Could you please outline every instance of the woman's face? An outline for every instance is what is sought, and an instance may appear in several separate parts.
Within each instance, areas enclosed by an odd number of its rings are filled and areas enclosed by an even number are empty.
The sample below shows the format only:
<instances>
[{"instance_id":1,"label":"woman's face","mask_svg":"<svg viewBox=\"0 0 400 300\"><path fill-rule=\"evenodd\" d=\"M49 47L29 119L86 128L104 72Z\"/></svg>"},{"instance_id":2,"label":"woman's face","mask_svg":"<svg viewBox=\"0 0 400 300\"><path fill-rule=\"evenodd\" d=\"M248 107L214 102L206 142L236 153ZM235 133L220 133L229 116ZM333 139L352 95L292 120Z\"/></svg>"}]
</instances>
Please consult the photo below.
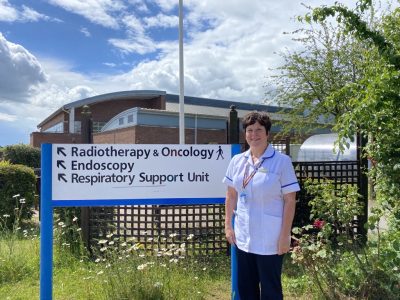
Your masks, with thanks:
<instances>
[{"instance_id":1,"label":"woman's face","mask_svg":"<svg viewBox=\"0 0 400 300\"><path fill-rule=\"evenodd\" d=\"M246 140L250 147L254 148L255 147L264 147L267 145L268 141L268 136L265 127L260 124L260 123L257 122L252 125L247 126L245 133L246 137Z\"/></svg>"}]
</instances>

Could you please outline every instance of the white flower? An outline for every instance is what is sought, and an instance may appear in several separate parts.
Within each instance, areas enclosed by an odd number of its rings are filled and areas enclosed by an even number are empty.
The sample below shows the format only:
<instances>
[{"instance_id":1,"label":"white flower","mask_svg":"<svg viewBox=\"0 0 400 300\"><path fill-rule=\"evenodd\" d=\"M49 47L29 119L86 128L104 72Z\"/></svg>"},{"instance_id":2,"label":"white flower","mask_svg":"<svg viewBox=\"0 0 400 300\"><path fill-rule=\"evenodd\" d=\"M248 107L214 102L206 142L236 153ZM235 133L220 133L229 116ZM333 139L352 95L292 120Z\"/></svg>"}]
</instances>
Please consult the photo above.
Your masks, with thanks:
<instances>
[{"instance_id":1,"label":"white flower","mask_svg":"<svg viewBox=\"0 0 400 300\"><path fill-rule=\"evenodd\" d=\"M201 270L206 271L207 268L205 267Z\"/></svg>"},{"instance_id":2,"label":"white flower","mask_svg":"<svg viewBox=\"0 0 400 300\"><path fill-rule=\"evenodd\" d=\"M72 221L75 222L78 220L77 216L76 218L75 216Z\"/></svg>"},{"instance_id":3,"label":"white flower","mask_svg":"<svg viewBox=\"0 0 400 300\"><path fill-rule=\"evenodd\" d=\"M174 258L172 260L171 258L169 262L173 263L177 263L178 261L178 259Z\"/></svg>"},{"instance_id":4,"label":"white flower","mask_svg":"<svg viewBox=\"0 0 400 300\"><path fill-rule=\"evenodd\" d=\"M153 238L151 237L146 240L150 242L153 241Z\"/></svg>"},{"instance_id":5,"label":"white flower","mask_svg":"<svg viewBox=\"0 0 400 300\"><path fill-rule=\"evenodd\" d=\"M114 243L114 241L110 241L109 244L109 245L113 245Z\"/></svg>"},{"instance_id":6,"label":"white flower","mask_svg":"<svg viewBox=\"0 0 400 300\"><path fill-rule=\"evenodd\" d=\"M107 242L107 240L100 240L99 239L98 244L106 244Z\"/></svg>"},{"instance_id":7,"label":"white flower","mask_svg":"<svg viewBox=\"0 0 400 300\"><path fill-rule=\"evenodd\" d=\"M9 218L11 216L8 214L4 214L3 217L5 218Z\"/></svg>"},{"instance_id":8,"label":"white flower","mask_svg":"<svg viewBox=\"0 0 400 300\"><path fill-rule=\"evenodd\" d=\"M104 273L103 271L100 271L96 274L99 275L100 275Z\"/></svg>"},{"instance_id":9,"label":"white flower","mask_svg":"<svg viewBox=\"0 0 400 300\"><path fill-rule=\"evenodd\" d=\"M94 261L97 263L99 263L101 261L100 258L98 258Z\"/></svg>"},{"instance_id":10,"label":"white flower","mask_svg":"<svg viewBox=\"0 0 400 300\"><path fill-rule=\"evenodd\" d=\"M58 224L59 226L63 226L64 224L64 222L59 222Z\"/></svg>"},{"instance_id":11,"label":"white flower","mask_svg":"<svg viewBox=\"0 0 400 300\"><path fill-rule=\"evenodd\" d=\"M189 234L187 238L187 240L189 240L193 239L194 235L195 234Z\"/></svg>"},{"instance_id":12,"label":"white flower","mask_svg":"<svg viewBox=\"0 0 400 300\"><path fill-rule=\"evenodd\" d=\"M102 252L106 251L107 249L107 247L103 247L99 250Z\"/></svg>"},{"instance_id":13,"label":"white flower","mask_svg":"<svg viewBox=\"0 0 400 300\"><path fill-rule=\"evenodd\" d=\"M77 228L76 231L78 232L82 230L81 228Z\"/></svg>"},{"instance_id":14,"label":"white flower","mask_svg":"<svg viewBox=\"0 0 400 300\"><path fill-rule=\"evenodd\" d=\"M22 204L26 203L26 199L24 198L22 198L18 201Z\"/></svg>"},{"instance_id":15,"label":"white flower","mask_svg":"<svg viewBox=\"0 0 400 300\"><path fill-rule=\"evenodd\" d=\"M163 286L164 285L160 282L155 282L154 285L154 287L158 288Z\"/></svg>"},{"instance_id":16,"label":"white flower","mask_svg":"<svg viewBox=\"0 0 400 300\"><path fill-rule=\"evenodd\" d=\"M106 238L111 238L113 235L113 233L106 235Z\"/></svg>"},{"instance_id":17,"label":"white flower","mask_svg":"<svg viewBox=\"0 0 400 300\"><path fill-rule=\"evenodd\" d=\"M137 268L137 270L142 270L148 265L146 264L141 264L143 265L139 265Z\"/></svg>"},{"instance_id":18,"label":"white flower","mask_svg":"<svg viewBox=\"0 0 400 300\"><path fill-rule=\"evenodd\" d=\"M175 233L173 233L168 236L171 238L173 238L177 236L179 234Z\"/></svg>"},{"instance_id":19,"label":"white flower","mask_svg":"<svg viewBox=\"0 0 400 300\"><path fill-rule=\"evenodd\" d=\"M17 195L13 195L12 198L15 198L20 197L20 194L15 194Z\"/></svg>"}]
</instances>

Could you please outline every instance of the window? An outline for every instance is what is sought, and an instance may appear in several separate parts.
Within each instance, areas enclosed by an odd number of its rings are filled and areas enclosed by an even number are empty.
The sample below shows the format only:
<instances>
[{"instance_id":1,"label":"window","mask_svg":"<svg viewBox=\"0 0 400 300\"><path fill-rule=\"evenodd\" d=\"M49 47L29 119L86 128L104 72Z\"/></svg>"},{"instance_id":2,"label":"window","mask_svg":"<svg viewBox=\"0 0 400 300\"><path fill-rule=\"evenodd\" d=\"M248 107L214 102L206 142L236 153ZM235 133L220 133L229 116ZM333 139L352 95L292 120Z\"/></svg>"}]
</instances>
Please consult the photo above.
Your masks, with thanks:
<instances>
[{"instance_id":1,"label":"window","mask_svg":"<svg viewBox=\"0 0 400 300\"><path fill-rule=\"evenodd\" d=\"M101 132L102 127L107 123L105 122L93 122L93 132Z\"/></svg>"},{"instance_id":2,"label":"window","mask_svg":"<svg viewBox=\"0 0 400 300\"><path fill-rule=\"evenodd\" d=\"M81 121L75 121L74 124L74 132L77 133L81 133Z\"/></svg>"},{"instance_id":3,"label":"window","mask_svg":"<svg viewBox=\"0 0 400 300\"><path fill-rule=\"evenodd\" d=\"M119 125L123 125L124 123L124 118L122 117L123 118L119 118Z\"/></svg>"},{"instance_id":4,"label":"window","mask_svg":"<svg viewBox=\"0 0 400 300\"><path fill-rule=\"evenodd\" d=\"M64 123L62 122L60 122L47 129L42 132L62 133L64 132Z\"/></svg>"}]
</instances>

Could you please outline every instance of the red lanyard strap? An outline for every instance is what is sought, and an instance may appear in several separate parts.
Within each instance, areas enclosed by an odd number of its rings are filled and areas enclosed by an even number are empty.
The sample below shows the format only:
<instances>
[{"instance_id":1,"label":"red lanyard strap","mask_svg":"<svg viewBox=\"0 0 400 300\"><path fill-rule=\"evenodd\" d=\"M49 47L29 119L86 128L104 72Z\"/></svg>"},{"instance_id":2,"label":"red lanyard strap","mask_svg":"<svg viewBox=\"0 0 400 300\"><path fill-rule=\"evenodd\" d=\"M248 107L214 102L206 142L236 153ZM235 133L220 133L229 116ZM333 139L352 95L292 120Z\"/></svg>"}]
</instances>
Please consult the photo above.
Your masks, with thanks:
<instances>
[{"instance_id":1,"label":"red lanyard strap","mask_svg":"<svg viewBox=\"0 0 400 300\"><path fill-rule=\"evenodd\" d=\"M263 158L255 167L255 168L250 175L248 175L249 167L249 163L246 164L245 172L244 174L242 186L243 190L244 190L250 181L254 176L258 170L264 162L266 158Z\"/></svg>"}]
</instances>

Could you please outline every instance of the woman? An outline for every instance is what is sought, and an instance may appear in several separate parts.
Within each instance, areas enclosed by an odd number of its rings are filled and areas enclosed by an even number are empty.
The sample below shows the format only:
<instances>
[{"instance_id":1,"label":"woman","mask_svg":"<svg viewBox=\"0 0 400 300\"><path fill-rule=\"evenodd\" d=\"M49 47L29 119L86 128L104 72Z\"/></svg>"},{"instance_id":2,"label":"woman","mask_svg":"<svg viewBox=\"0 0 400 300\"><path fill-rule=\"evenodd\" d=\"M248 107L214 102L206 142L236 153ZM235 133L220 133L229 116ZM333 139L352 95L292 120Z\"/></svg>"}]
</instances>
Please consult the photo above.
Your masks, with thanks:
<instances>
[{"instance_id":1,"label":"woman","mask_svg":"<svg viewBox=\"0 0 400 300\"><path fill-rule=\"evenodd\" d=\"M281 276L283 254L289 252L291 228L295 210L295 201L296 191L300 190L290 157L276 151L268 142L268 137L271 127L271 122L266 112L253 112L246 115L242 121L246 140L250 147L249 151L233 156L223 182L227 184L225 229L226 237L229 243L236 245L237 253L238 292L241 300L271 299L276 300L283 299ZM235 225L233 230L232 219L235 213Z\"/></svg>"}]
</instances>

